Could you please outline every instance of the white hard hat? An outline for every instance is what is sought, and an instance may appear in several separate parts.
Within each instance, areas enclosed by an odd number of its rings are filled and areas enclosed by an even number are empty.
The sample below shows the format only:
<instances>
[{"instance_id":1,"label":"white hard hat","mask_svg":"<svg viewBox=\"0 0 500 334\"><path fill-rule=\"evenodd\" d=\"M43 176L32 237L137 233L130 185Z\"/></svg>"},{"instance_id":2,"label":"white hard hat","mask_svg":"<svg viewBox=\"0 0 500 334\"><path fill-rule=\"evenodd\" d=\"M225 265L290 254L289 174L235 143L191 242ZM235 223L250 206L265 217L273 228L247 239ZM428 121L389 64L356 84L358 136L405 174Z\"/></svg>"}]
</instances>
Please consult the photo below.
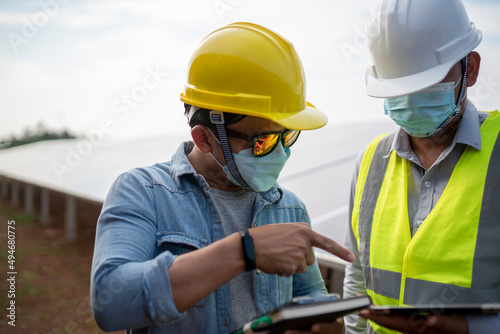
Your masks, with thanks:
<instances>
[{"instance_id":1,"label":"white hard hat","mask_svg":"<svg viewBox=\"0 0 500 334\"><path fill-rule=\"evenodd\" d=\"M368 69L366 75L366 84L367 94L374 97L382 97L386 98L410 94L428 87L440 82L454 65L478 46L482 39L482 34L469 19L463 4L460 0L383 0L379 7L373 12L367 26L368 43L372 64Z\"/></svg>"}]
</instances>

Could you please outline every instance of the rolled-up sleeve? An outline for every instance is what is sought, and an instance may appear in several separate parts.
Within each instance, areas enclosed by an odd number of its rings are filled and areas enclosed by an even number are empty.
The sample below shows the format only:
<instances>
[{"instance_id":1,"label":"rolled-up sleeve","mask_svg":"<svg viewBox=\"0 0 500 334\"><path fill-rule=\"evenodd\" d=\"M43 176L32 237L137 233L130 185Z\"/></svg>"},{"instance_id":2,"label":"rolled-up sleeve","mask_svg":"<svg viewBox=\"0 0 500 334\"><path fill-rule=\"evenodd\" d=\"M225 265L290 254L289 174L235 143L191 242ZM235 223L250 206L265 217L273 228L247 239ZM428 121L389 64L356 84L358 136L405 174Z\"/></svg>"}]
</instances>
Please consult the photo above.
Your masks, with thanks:
<instances>
[{"instance_id":1,"label":"rolled-up sleeve","mask_svg":"<svg viewBox=\"0 0 500 334\"><path fill-rule=\"evenodd\" d=\"M177 311L173 299L168 270L175 258L170 252L164 252L156 256L156 238L157 226L152 187L138 172L134 173L129 172L122 175L115 181L105 201L97 225L95 245L91 277L91 297L92 307L96 321L103 330L110 331L149 326L153 324L162 325L180 318L184 315Z\"/></svg>"}]
</instances>

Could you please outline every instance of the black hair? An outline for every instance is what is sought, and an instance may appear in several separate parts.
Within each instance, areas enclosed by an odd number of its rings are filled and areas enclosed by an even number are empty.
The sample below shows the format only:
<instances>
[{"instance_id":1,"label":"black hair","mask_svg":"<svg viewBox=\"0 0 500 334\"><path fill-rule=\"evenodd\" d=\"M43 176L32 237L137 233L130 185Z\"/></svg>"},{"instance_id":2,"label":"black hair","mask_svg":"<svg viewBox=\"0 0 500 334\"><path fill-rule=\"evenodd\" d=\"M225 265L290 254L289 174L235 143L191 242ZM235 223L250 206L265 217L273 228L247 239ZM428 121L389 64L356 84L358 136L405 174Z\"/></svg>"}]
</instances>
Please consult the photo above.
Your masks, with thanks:
<instances>
[{"instance_id":1,"label":"black hair","mask_svg":"<svg viewBox=\"0 0 500 334\"><path fill-rule=\"evenodd\" d=\"M202 125L208 127L219 140L218 135L215 125L210 121L210 109L199 108L193 115L189 121L189 126L192 128L197 125ZM224 112L223 114L225 122L224 125L225 127L236 123L244 119L246 115ZM189 118L189 112L191 108L191 105L184 103L185 110L184 115Z\"/></svg>"}]
</instances>

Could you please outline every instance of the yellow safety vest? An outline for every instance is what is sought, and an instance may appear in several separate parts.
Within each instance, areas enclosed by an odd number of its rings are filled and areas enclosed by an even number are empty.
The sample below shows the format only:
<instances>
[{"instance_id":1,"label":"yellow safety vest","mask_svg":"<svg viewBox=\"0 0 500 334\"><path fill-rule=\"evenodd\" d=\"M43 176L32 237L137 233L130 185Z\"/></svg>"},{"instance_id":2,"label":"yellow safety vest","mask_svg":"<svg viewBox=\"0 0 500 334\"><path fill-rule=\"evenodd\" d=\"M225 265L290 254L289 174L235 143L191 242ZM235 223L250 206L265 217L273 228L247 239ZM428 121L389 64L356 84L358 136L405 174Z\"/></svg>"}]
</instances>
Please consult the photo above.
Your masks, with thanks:
<instances>
[{"instance_id":1,"label":"yellow safety vest","mask_svg":"<svg viewBox=\"0 0 500 334\"><path fill-rule=\"evenodd\" d=\"M352 227L358 244L359 256L365 279L367 291L376 305L401 305L500 302L500 140L497 140L500 130L500 113L496 111L490 114L481 126L481 151L468 146L460 158L440 199L412 238L407 205L407 190L410 162L399 157L394 150L390 152L393 136L380 136L370 144L363 157L359 171L352 215ZM395 333L373 323L369 323L377 333Z\"/></svg>"}]
</instances>

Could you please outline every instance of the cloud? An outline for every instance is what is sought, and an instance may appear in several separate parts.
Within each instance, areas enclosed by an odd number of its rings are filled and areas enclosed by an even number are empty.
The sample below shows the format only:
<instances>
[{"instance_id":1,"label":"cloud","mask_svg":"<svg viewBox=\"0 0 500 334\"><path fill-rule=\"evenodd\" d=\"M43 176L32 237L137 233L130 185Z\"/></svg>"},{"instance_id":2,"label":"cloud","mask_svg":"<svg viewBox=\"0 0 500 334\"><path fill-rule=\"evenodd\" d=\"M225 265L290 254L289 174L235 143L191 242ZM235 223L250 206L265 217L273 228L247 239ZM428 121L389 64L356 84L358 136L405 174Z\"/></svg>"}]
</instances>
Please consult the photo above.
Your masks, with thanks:
<instances>
[{"instance_id":1,"label":"cloud","mask_svg":"<svg viewBox=\"0 0 500 334\"><path fill-rule=\"evenodd\" d=\"M0 25L3 26L18 26L22 25L23 19L23 18L27 18L30 14L31 13L10 12L0 12Z\"/></svg>"},{"instance_id":2,"label":"cloud","mask_svg":"<svg viewBox=\"0 0 500 334\"><path fill-rule=\"evenodd\" d=\"M68 27L83 28L91 28L103 26L112 26L116 24L139 22L148 22L152 24L157 24L173 26L180 24L185 27L187 17L195 24L199 19L203 20L210 16L207 12L208 7L201 2L185 1L169 1L147 0L142 1L124 0L122 1L112 0L106 1L86 1L70 7L66 16L60 23Z\"/></svg>"},{"instance_id":3,"label":"cloud","mask_svg":"<svg viewBox=\"0 0 500 334\"><path fill-rule=\"evenodd\" d=\"M178 95L182 90L189 58L199 43L208 33L231 22L246 21L258 23L274 30L292 42L300 55L306 74L309 99L336 118L352 118L374 115L373 108L380 101L367 98L364 89L364 75L368 54L363 36L364 26L375 1L369 0L358 2L314 0L308 2L300 0L278 1L250 0L193 0L175 1L153 0L84 0L76 1L42 0L43 4L61 1L59 8L53 6L51 18L28 43L19 46L20 51L16 53L10 48L2 48L0 63L0 88L3 92L0 107L8 112L9 124L0 120L0 135L22 125L22 120L11 122L29 113L32 118L39 117L51 119L51 112L65 113L66 117L59 117L69 125L78 129L91 127L120 95L126 93L142 79L146 67L160 65L169 75L163 86L148 97L149 101L136 109L137 119L130 117L128 126L120 125L126 133L139 123L138 131L159 132L168 128L185 130L185 119L166 121L167 112L177 115L180 104ZM44 13L39 1L18 1L6 0L1 3L0 31L12 31L22 34L23 21L32 20L35 14ZM493 42L492 36L498 36L496 12L473 3L467 4L472 19L481 18L475 22L485 35L483 50L498 50L499 41ZM485 70L492 73L496 82L500 72L484 53Z\"/></svg>"}]
</instances>

